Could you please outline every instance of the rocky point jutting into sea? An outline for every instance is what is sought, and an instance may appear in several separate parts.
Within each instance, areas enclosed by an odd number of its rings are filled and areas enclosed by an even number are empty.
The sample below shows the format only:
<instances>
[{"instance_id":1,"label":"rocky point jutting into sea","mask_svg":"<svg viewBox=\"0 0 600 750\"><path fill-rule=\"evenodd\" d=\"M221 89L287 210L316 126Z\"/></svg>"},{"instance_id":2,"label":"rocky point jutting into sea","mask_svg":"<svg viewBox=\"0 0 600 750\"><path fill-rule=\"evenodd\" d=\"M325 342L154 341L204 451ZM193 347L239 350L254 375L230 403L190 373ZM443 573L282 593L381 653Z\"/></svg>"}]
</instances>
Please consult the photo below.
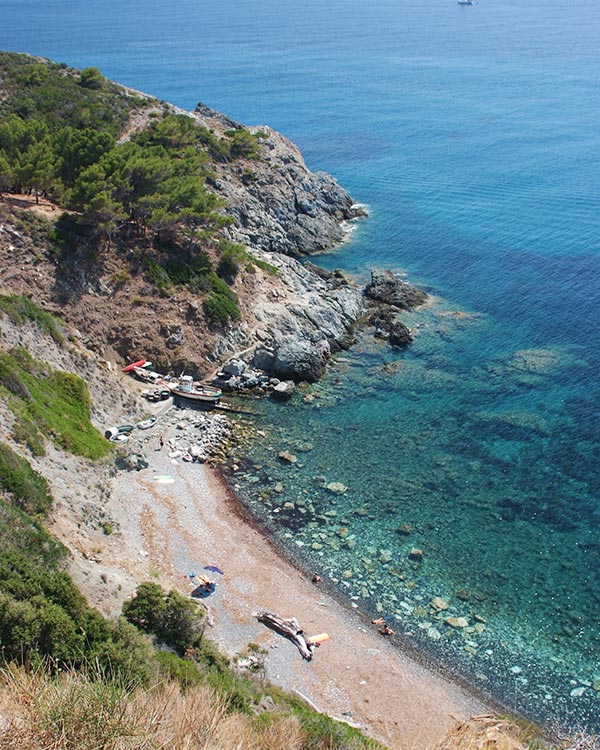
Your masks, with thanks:
<instances>
[{"instance_id":1,"label":"rocky point jutting into sea","mask_svg":"<svg viewBox=\"0 0 600 750\"><path fill-rule=\"evenodd\" d=\"M351 222L366 215L364 207L355 203L330 174L310 172L295 144L266 126L246 129L260 136L258 158L214 162L208 185L224 201L222 211L233 221L224 228L225 237L243 244L259 265L243 264L230 286L240 302L241 320L223 327L208 325L200 295L192 289L176 286L161 294L150 278L135 240L104 247L99 255L84 237L71 251L69 259L42 241L18 229L8 215L3 223L0 282L7 291L27 294L80 331L87 346L103 356L135 361L143 357L168 370L188 369L198 376L211 374L220 364L241 353L254 366L280 378L313 381L320 377L331 354L351 345L356 324L362 320L377 328L377 335L399 346L410 342L410 332L397 319L397 311L423 303L424 292L395 297L394 288L410 290L411 286L384 271L377 271L371 288L381 291L364 295L355 283L342 272L329 272L297 259L337 246L347 237ZM128 89L123 92L142 101L125 122L119 143L125 143L154 124L159 115L187 116L219 138L247 128L200 103L192 114ZM55 205L45 211L54 220ZM18 206L18 200L7 197L8 204Z\"/></svg>"}]
</instances>

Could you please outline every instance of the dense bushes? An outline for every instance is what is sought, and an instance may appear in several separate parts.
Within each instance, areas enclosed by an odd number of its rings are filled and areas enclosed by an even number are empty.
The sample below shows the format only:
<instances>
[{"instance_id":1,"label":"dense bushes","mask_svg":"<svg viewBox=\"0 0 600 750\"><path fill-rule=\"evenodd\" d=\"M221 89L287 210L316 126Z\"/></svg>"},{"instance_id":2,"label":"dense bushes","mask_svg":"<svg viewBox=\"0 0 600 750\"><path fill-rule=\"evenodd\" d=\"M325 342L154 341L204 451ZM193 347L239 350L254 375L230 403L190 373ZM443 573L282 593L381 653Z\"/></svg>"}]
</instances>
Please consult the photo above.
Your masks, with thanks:
<instances>
[{"instance_id":1,"label":"dense bushes","mask_svg":"<svg viewBox=\"0 0 600 750\"><path fill-rule=\"evenodd\" d=\"M125 143L117 144L116 137L124 128L130 110L147 102L128 96L124 90L106 80L97 68L87 68L79 73L52 63L10 53L0 53L0 72L7 95L0 104L0 190L50 193L61 202L81 213L81 222L111 240L129 221L159 238L181 226L190 239L200 230L211 233L229 221L218 211L224 204L204 185L214 162L242 158L257 158L260 135L254 135L243 129L237 129L220 138L185 115L167 115Z\"/></svg>"},{"instance_id":2,"label":"dense bushes","mask_svg":"<svg viewBox=\"0 0 600 750\"><path fill-rule=\"evenodd\" d=\"M241 269L252 270L263 263L250 258L243 247L219 237L223 228L234 220L224 212L225 204L209 186L215 175L216 163L241 159L258 159L263 133L253 134L240 127L219 136L196 122L191 116L157 112L155 102L129 96L123 89L107 81L96 68L87 68L80 72L53 63L10 53L0 53L0 73L7 96L0 103L0 191L46 194L73 212L57 221L52 242L66 268L81 247L94 247L90 257L97 257L100 247L137 247L132 257L142 256L141 268L164 296L173 286L185 286L196 293L205 295L204 310L210 326L221 327L241 317L236 297L221 280L232 284ZM131 110L144 106L158 116L149 125L122 143L116 138L124 129ZM206 251L217 251L216 268Z\"/></svg>"},{"instance_id":3,"label":"dense bushes","mask_svg":"<svg viewBox=\"0 0 600 750\"><path fill-rule=\"evenodd\" d=\"M141 630L155 636L162 643L172 648L181 656L190 648L195 649L200 645L204 627L203 612L197 603L172 590L167 595L157 583L148 582L140 585L137 589L135 597L125 602L122 611L126 619Z\"/></svg>"}]
</instances>

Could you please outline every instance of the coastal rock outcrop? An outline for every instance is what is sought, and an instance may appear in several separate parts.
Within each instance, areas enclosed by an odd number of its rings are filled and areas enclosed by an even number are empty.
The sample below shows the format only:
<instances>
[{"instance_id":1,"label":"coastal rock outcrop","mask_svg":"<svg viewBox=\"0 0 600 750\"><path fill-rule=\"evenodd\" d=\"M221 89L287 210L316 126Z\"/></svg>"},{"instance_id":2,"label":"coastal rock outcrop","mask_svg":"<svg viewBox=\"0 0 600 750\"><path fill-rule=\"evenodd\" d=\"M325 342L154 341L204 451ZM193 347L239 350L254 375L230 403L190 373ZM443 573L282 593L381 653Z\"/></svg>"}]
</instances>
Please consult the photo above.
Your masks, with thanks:
<instances>
[{"instance_id":1,"label":"coastal rock outcrop","mask_svg":"<svg viewBox=\"0 0 600 750\"><path fill-rule=\"evenodd\" d=\"M283 379L314 382L321 376L332 353L348 347L353 342L355 326L363 311L363 302L360 289L347 283L334 273L317 274L294 259L270 253L261 255L279 270L282 283L278 285L276 295L263 292L254 301L253 312L260 341L253 354L252 365Z\"/></svg>"},{"instance_id":2,"label":"coastal rock outcrop","mask_svg":"<svg viewBox=\"0 0 600 750\"><path fill-rule=\"evenodd\" d=\"M392 271L385 269L372 269L371 274L371 281L365 288L365 296L373 301L381 302L401 310L409 310L426 302L427 298L426 292L411 284L397 277Z\"/></svg>"},{"instance_id":3,"label":"coastal rock outcrop","mask_svg":"<svg viewBox=\"0 0 600 750\"><path fill-rule=\"evenodd\" d=\"M425 303L428 298L427 293L415 286L401 279L391 271L386 269L372 269L371 274L371 280L365 287L364 294L369 312L366 323L374 327L374 335L378 338L387 340L392 347L404 347L413 341L411 330L399 319L398 310L410 310Z\"/></svg>"},{"instance_id":4,"label":"coastal rock outcrop","mask_svg":"<svg viewBox=\"0 0 600 750\"><path fill-rule=\"evenodd\" d=\"M213 186L216 192L228 202L227 213L234 217L235 223L230 229L232 239L258 249L297 257L321 251L341 243L347 232L346 222L365 214L364 208L354 203L351 197L332 176L324 172L312 172L307 168L300 151L291 141L267 126L246 128L252 132L261 134L260 159L234 167L230 164L217 166ZM215 132L239 129L243 126L200 102L194 113L197 121Z\"/></svg>"}]
</instances>

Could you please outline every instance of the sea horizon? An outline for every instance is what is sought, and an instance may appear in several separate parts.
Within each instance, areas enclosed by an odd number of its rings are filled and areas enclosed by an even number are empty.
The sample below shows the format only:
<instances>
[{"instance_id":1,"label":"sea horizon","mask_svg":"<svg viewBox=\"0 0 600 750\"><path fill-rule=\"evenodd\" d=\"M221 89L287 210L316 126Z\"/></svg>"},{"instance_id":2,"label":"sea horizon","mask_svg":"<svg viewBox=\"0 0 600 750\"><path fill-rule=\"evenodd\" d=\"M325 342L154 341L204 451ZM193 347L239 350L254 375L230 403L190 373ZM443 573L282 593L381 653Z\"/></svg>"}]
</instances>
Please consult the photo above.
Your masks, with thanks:
<instances>
[{"instance_id":1,"label":"sea horizon","mask_svg":"<svg viewBox=\"0 0 600 750\"><path fill-rule=\"evenodd\" d=\"M111 79L192 110L199 100L245 124L268 124L299 145L310 168L329 171L370 213L341 248L312 259L327 268L340 267L365 280L372 266L388 267L427 289L436 303L405 316L416 340L406 351L389 349L365 337L333 363L324 381L285 406L266 403L269 439L249 446L245 469L232 480L240 497L282 545L310 569L319 569L355 609L389 618L409 646L426 651L475 687L540 722L600 730L600 546L597 541L600 510L597 330L600 318L598 74L600 55L595 38L600 9L589 0L572 9L555 0L543 0L534 7L492 0L465 7L452 1L304 4L266 2L258 8L181 3L170 9L150 0L142 18L132 2L91 7L79 1L0 0L5 26L0 33L0 48L45 56L77 67L96 66ZM298 452L300 465L292 470L278 462L276 447ZM336 497L325 486L334 480L348 490ZM422 563L409 559L412 546L424 550ZM446 624L447 617L467 619L464 628ZM448 608L431 606L437 598Z\"/></svg>"}]
</instances>

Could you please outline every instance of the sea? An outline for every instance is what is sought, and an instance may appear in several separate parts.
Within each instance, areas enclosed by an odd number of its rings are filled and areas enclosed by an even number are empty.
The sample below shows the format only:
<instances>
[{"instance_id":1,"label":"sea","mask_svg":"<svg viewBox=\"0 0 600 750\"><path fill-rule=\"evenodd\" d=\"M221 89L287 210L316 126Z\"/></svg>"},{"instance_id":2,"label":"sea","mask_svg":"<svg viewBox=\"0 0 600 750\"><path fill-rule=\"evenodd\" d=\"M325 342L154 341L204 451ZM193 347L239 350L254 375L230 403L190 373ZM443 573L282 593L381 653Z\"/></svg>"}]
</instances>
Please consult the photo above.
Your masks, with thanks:
<instances>
[{"instance_id":1,"label":"sea","mask_svg":"<svg viewBox=\"0 0 600 750\"><path fill-rule=\"evenodd\" d=\"M433 299L427 307L404 315L416 338L407 350L394 350L366 335L333 362L325 379L286 404L260 403L259 435L248 443L233 482L240 497L283 547L365 617L386 617L397 634L394 639L507 707L546 725L600 731L600 346L600 4L595 0L482 1L464 6L453 0L230 0L160 1L0 0L0 48L44 56L78 67L95 66L112 79L192 110L200 100L245 124L268 124L299 144L311 169L330 171L369 212L342 247L317 259L326 268L342 268L364 282L374 266L388 268L425 288ZM277 459L280 449L297 455L293 466Z\"/></svg>"}]
</instances>

